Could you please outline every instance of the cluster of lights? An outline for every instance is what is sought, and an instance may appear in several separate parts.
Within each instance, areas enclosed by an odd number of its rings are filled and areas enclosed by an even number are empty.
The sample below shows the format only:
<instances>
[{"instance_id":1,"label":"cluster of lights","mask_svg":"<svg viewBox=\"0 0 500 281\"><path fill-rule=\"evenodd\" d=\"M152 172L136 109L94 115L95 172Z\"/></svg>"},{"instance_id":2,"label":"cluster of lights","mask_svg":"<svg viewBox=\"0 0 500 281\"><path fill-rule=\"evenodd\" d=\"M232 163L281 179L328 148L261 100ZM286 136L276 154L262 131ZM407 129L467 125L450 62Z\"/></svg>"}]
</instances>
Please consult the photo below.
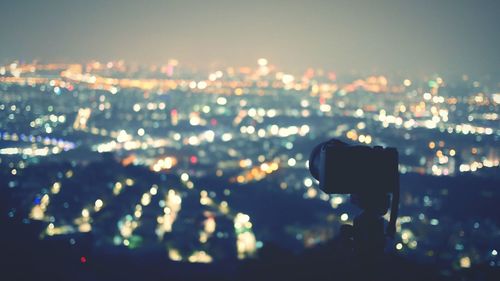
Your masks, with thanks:
<instances>
[{"instance_id":1,"label":"cluster of lights","mask_svg":"<svg viewBox=\"0 0 500 281\"><path fill-rule=\"evenodd\" d=\"M206 243L211 237L215 231L216 229L216 224L215 217L210 213L206 213L206 218L203 223L203 229L204 230L200 231L199 238L200 243Z\"/></svg>"},{"instance_id":2,"label":"cluster of lights","mask_svg":"<svg viewBox=\"0 0 500 281\"><path fill-rule=\"evenodd\" d=\"M134 210L133 215L128 214L120 220L119 220L117 224L120 236L115 236L114 241L115 244L118 245L122 244L127 247L135 247L135 244L131 244L131 242L139 240L133 237L133 233L139 225L139 221L142 216L143 208L147 206L151 203L152 197L158 194L158 185L153 185L147 192L143 193L140 199L140 203L136 205ZM98 202L96 200L96 208Z\"/></svg>"},{"instance_id":3,"label":"cluster of lights","mask_svg":"<svg viewBox=\"0 0 500 281\"><path fill-rule=\"evenodd\" d=\"M498 159L497 159L493 161L488 159L484 159L482 162L475 161L470 164L461 164L459 167L459 171L462 172L474 172L480 169L487 167L489 168L494 167L498 167L500 163Z\"/></svg>"},{"instance_id":4,"label":"cluster of lights","mask_svg":"<svg viewBox=\"0 0 500 281\"><path fill-rule=\"evenodd\" d=\"M158 172L164 170L169 170L177 164L177 159L174 157L166 156L168 157L161 158L156 161L151 167L152 170L156 172Z\"/></svg>"},{"instance_id":5,"label":"cluster of lights","mask_svg":"<svg viewBox=\"0 0 500 281\"><path fill-rule=\"evenodd\" d=\"M67 151L75 148L75 144L71 142L62 140L60 139L29 135L25 135L23 134L19 135L15 133L11 134L7 132L0 132L1 139L5 141L22 142L28 142L33 144L38 143L44 145L44 147L26 147L28 148L9 147L0 149L0 155L24 155L28 157L42 156L46 156L52 154L58 154L64 151Z\"/></svg>"},{"instance_id":6,"label":"cluster of lights","mask_svg":"<svg viewBox=\"0 0 500 281\"><path fill-rule=\"evenodd\" d=\"M415 236L411 230L407 229L402 229L400 232L402 242L396 244L396 249L400 251L404 249L402 248L406 245L409 249L413 250L417 248L418 243Z\"/></svg>"},{"instance_id":7,"label":"cluster of lights","mask_svg":"<svg viewBox=\"0 0 500 281\"><path fill-rule=\"evenodd\" d=\"M287 114L306 117L316 113L322 116L332 116L333 103L328 101L338 89L337 83L320 83L305 75L303 79L281 72L275 73L276 82L258 81L275 69L262 57L255 73L241 69L241 73L248 74L243 81L224 81L226 76L233 77L232 70L209 73L207 80L178 80L171 79L176 62L170 62L160 70L170 79L114 79L91 74L91 70L116 67L112 62L105 65L95 64L83 71L81 66L65 66L61 76L68 81L57 79L37 79L21 77L21 73L33 72L42 66L25 67L15 64L0 68L0 76L10 71L14 78L1 77L0 82L22 84L47 84L50 94L60 95L64 89L71 91L73 82L86 83L89 89L104 89L115 95L120 89L137 88L162 95L169 89L201 93L213 93L213 106L197 106L187 111L169 110L172 125L177 126L180 121L188 121L191 127L215 126L218 120L208 118L204 115L213 112L226 115L231 101L229 95L245 96L238 97L240 109L233 122L233 128L252 139L277 136L283 138L307 135L311 131L308 125L286 127L278 124L262 125L265 119ZM477 126L471 123L449 124L448 109L441 108L444 104L455 105L458 99L439 96L438 89L445 82L439 77L429 82L430 91L418 94L418 103L409 105L397 104L394 113L367 107L344 111L351 117L373 119L386 128L390 125L407 129L419 128L438 129L442 132L481 135L499 134L494 128ZM191 135L174 132L167 138L153 138L149 128L145 126L132 133L125 131L109 131L88 125L92 110L88 108L79 108L72 129L113 138L92 148L99 152L170 147L175 145L198 146L205 142L213 142L216 138L228 143L237 137L233 132L225 132L219 128ZM301 108L294 113L285 110L247 107L246 95L251 93L262 93L262 89L253 90L254 84L259 88L271 87L288 90L311 89L309 99L305 98L300 101ZM1 139L12 141L27 139L33 142L44 142L45 148L1 148L0 154L43 156L74 148L74 144L49 141L45 138L4 133ZM244 155L229 152L229 156L241 158L236 163L245 171L232 180L239 183L260 180L279 169L282 158L267 162L259 160L258 165ZM125 216L118 224L121 236L116 237L118 244L129 246L134 231L138 226L144 207L150 205L159 188L155 185L140 196L140 204L136 205L133 214ZM161 240L166 232L170 232L180 210L182 201L180 193L171 189L159 203L164 213L157 217L156 233ZM253 256L257 244L248 215L238 213L234 218L234 228L237 235L238 258ZM373 93L392 91L389 87L387 78L383 76L371 76L366 79L359 79L337 91L340 98L360 88ZM436 176L451 174L456 151L443 149L444 142L425 169ZM344 203L344 197L319 194L312 178L305 178L303 184L307 188L303 198L319 198L329 202L333 209ZM79 230L85 232L91 230L92 212L99 212L105 204L98 198L93 205L83 209L80 217L75 220ZM183 257L177 249L168 248L169 257L173 260L186 260L190 262L211 262L213 258L201 249ZM36 118L30 124L32 128L42 127L48 135L53 132L54 125L47 122L64 123L67 118L63 115L52 114ZM367 144L373 143L372 136L362 131L366 128L365 122L359 122L354 130L342 129L339 136L345 135L348 139ZM178 162L173 155L152 160L132 162L136 164L146 164L155 172L172 169ZM206 211L203 228L199 233L199 240L203 245L213 234L216 227L215 216ZM494 167L499 165L498 159L483 159L459 165L460 172L476 171L484 167ZM230 214L226 200L218 204L208 191L200 190L200 205L217 208L224 214ZM50 200L46 193L34 206L30 215L31 219L49 220L45 213ZM144 102L132 104L133 112L163 110L167 107L165 103ZM396 245L396 249L401 250L405 247L416 249L417 242L412 232L406 229L401 231L402 242ZM488 105L500 104L500 94L494 94L491 100L485 95L480 93L472 97L469 104ZM499 119L497 113L469 114L468 122L478 119L491 120ZM112 193L116 196L122 192L124 186L133 186L133 179L128 179L123 182L115 182ZM47 234L52 235L63 233L71 228L56 227L52 222L47 228ZM193 189L194 185L187 173L181 173L181 180L187 189ZM103 94L99 99L99 110L111 109L111 105ZM461 267L470 267L471 259L465 256L459 260ZM49 189L53 195L60 192L61 184L57 182ZM290 167L296 167L298 158L288 158L286 164ZM417 84L406 78L401 85L408 87ZM344 222L349 220L348 213L343 213L338 217ZM282 144L290 151L293 147L293 140ZM341 109L347 105L343 100L335 103ZM428 197L424 202L425 207L433 204ZM431 219L430 225L439 225L439 220ZM223 176L222 168L217 170L217 176ZM283 181L280 186L285 190L288 185ZM433 141L429 148L433 149L437 146ZM319 97L319 105L314 104ZM11 111L17 110L14 104ZM13 176L18 172L12 169Z\"/></svg>"},{"instance_id":8,"label":"cluster of lights","mask_svg":"<svg viewBox=\"0 0 500 281\"><path fill-rule=\"evenodd\" d=\"M41 198L36 197L35 201L35 205L32 208L29 217L34 220L44 220L45 218L45 213L49 204L50 204L50 197L48 194L44 194Z\"/></svg>"},{"instance_id":9,"label":"cluster of lights","mask_svg":"<svg viewBox=\"0 0 500 281\"><path fill-rule=\"evenodd\" d=\"M243 183L247 183L251 181L259 181L265 178L267 175L277 171L279 168L279 164L276 162L265 162L261 164L253 167L249 170L245 171L234 179L231 179L231 181L235 181L241 184ZM247 159L240 161L240 167L242 164L245 166L249 164ZM251 166L251 160L250 163Z\"/></svg>"},{"instance_id":10,"label":"cluster of lights","mask_svg":"<svg viewBox=\"0 0 500 281\"><path fill-rule=\"evenodd\" d=\"M173 224L177 218L178 213L181 209L182 199L179 193L172 189L170 189L167 193L164 200L160 201L160 205L163 209L163 215L157 217L157 221L158 225L156 229L156 233L160 240L162 240L165 233L171 232Z\"/></svg>"},{"instance_id":11,"label":"cluster of lights","mask_svg":"<svg viewBox=\"0 0 500 281\"><path fill-rule=\"evenodd\" d=\"M257 246L257 242L254 234L252 230L252 224L248 215L242 213L238 213L234 218L234 227L237 237L237 242L236 240L238 258L242 259L254 256L256 251Z\"/></svg>"},{"instance_id":12,"label":"cluster of lights","mask_svg":"<svg viewBox=\"0 0 500 281\"><path fill-rule=\"evenodd\" d=\"M366 134L358 134L358 132L356 130L352 129L353 130L349 130L346 134L346 136L349 140L356 141L357 141L361 143L370 144L372 143L372 138L370 135Z\"/></svg>"}]
</instances>

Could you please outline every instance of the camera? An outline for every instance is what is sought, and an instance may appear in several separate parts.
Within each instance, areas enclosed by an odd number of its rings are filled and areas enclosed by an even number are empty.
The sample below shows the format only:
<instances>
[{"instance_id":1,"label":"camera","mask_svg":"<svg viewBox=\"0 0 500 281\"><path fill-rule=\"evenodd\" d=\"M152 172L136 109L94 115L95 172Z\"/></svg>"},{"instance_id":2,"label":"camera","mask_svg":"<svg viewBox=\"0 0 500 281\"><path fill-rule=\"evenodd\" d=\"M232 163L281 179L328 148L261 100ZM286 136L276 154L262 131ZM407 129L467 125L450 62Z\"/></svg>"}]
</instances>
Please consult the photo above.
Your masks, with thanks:
<instances>
[{"instance_id":1,"label":"camera","mask_svg":"<svg viewBox=\"0 0 500 281\"><path fill-rule=\"evenodd\" d=\"M313 149L309 161L309 168L311 173L319 182L319 186L325 193L332 194L384 194L394 192L398 187L398 151L394 148L384 148L380 146L373 147L357 145L349 145L341 141L334 139L320 144Z\"/></svg>"},{"instance_id":2,"label":"camera","mask_svg":"<svg viewBox=\"0 0 500 281\"><path fill-rule=\"evenodd\" d=\"M395 148L384 148L380 146L373 147L357 145L350 145L335 138L317 145L312 151L309 160L309 169L313 177L319 181L319 186L326 194L351 194L351 201L365 212L354 219L354 226L357 231L358 241L363 240L361 233L378 233L374 225L382 226L384 224L374 219L386 213L389 207L389 200L391 210L389 223L387 227L386 236L394 237L399 206L399 188L398 153ZM365 240L370 241L370 237Z\"/></svg>"}]
</instances>

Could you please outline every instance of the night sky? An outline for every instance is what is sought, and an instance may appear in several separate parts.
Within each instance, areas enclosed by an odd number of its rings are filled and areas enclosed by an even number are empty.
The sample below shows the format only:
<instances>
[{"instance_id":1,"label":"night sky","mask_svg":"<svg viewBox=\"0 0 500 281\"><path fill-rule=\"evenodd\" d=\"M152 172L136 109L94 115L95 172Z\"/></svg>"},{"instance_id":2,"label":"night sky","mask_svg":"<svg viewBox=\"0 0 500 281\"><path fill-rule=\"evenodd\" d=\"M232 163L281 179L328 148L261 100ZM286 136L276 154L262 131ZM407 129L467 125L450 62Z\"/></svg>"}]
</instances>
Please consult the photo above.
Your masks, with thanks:
<instances>
[{"instance_id":1,"label":"night sky","mask_svg":"<svg viewBox=\"0 0 500 281\"><path fill-rule=\"evenodd\" d=\"M431 74L435 72L453 74L500 74L500 0L434 0L404 1L400 0L332 1L280 1L276 0L228 1L187 0L171 1L86 0L82 1L48 1L0 0L0 64L15 59L25 60L39 59L46 62L79 62L91 59L107 60L124 59L129 62L162 64L171 58L202 68L210 68L228 65L243 65L254 66L257 58L265 57L282 69L289 71L301 71L307 67L322 67L340 72L360 71L365 72L376 71L407 74Z\"/></svg>"}]
</instances>

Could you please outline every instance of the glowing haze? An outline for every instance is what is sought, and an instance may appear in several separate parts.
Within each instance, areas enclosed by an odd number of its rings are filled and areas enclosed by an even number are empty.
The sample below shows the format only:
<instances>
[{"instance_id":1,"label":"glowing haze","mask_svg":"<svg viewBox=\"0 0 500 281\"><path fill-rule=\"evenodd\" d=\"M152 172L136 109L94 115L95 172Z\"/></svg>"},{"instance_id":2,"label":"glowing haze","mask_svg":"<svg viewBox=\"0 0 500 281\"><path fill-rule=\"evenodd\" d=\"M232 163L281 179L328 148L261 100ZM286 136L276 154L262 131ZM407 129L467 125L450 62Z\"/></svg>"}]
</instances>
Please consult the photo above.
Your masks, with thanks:
<instances>
[{"instance_id":1,"label":"glowing haze","mask_svg":"<svg viewBox=\"0 0 500 281\"><path fill-rule=\"evenodd\" d=\"M301 71L308 67L320 67L341 72L359 71L366 72L377 71L416 74L439 72L460 74L465 73L498 74L500 62L500 36L498 36L500 1L490 0L464 1L460 0L380 1L294 1L263 0L241 1L153 1L99 1L95 0L75 1L29 1L18 0L0 3L0 63L5 63L13 59L73 62L93 59L104 60L122 59L133 62L162 64L171 58L202 68L224 65L255 65L257 57L265 57L278 66L293 71Z\"/></svg>"}]
</instances>

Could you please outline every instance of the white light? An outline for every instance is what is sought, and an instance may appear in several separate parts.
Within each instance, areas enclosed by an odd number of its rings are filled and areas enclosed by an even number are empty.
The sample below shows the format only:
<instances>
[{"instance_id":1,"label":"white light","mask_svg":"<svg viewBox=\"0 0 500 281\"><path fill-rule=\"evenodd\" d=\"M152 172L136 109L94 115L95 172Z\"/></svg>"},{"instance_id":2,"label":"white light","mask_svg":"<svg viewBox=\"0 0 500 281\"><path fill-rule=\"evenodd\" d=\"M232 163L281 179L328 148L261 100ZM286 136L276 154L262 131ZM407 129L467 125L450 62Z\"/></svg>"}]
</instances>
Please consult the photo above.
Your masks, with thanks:
<instances>
[{"instance_id":1,"label":"white light","mask_svg":"<svg viewBox=\"0 0 500 281\"><path fill-rule=\"evenodd\" d=\"M181 175L181 179L183 182L187 182L189 179L189 175L186 173L182 173Z\"/></svg>"},{"instance_id":2,"label":"white light","mask_svg":"<svg viewBox=\"0 0 500 281\"><path fill-rule=\"evenodd\" d=\"M224 133L221 138L223 140L221 141L227 142L231 140L232 138L232 134L230 133Z\"/></svg>"},{"instance_id":3,"label":"white light","mask_svg":"<svg viewBox=\"0 0 500 281\"><path fill-rule=\"evenodd\" d=\"M348 219L348 214L346 213L344 213L340 216L342 222L343 221L347 221Z\"/></svg>"},{"instance_id":4,"label":"white light","mask_svg":"<svg viewBox=\"0 0 500 281\"><path fill-rule=\"evenodd\" d=\"M268 64L268 60L264 58L259 58L257 62L259 66L260 66L262 67L267 65Z\"/></svg>"},{"instance_id":5,"label":"white light","mask_svg":"<svg viewBox=\"0 0 500 281\"><path fill-rule=\"evenodd\" d=\"M327 104L321 104L320 107L320 111L325 112L330 112L331 110L331 106Z\"/></svg>"},{"instance_id":6,"label":"white light","mask_svg":"<svg viewBox=\"0 0 500 281\"><path fill-rule=\"evenodd\" d=\"M310 178L306 178L305 180L304 178L304 185L307 187L311 187L313 183L313 182Z\"/></svg>"},{"instance_id":7,"label":"white light","mask_svg":"<svg viewBox=\"0 0 500 281\"><path fill-rule=\"evenodd\" d=\"M222 105L226 105L227 103L227 99L224 97L218 97L217 100L217 104Z\"/></svg>"},{"instance_id":8,"label":"white light","mask_svg":"<svg viewBox=\"0 0 500 281\"><path fill-rule=\"evenodd\" d=\"M284 74L282 78L282 82L285 84L288 84L293 82L295 78L294 77L293 75L288 74Z\"/></svg>"},{"instance_id":9,"label":"white light","mask_svg":"<svg viewBox=\"0 0 500 281\"><path fill-rule=\"evenodd\" d=\"M82 209L82 213L81 211L82 217L87 218L85 217L89 217L89 211L86 209Z\"/></svg>"},{"instance_id":10,"label":"white light","mask_svg":"<svg viewBox=\"0 0 500 281\"><path fill-rule=\"evenodd\" d=\"M206 88L207 87L207 83L205 81L201 81L197 83L197 85L198 89L202 90Z\"/></svg>"}]
</instances>

